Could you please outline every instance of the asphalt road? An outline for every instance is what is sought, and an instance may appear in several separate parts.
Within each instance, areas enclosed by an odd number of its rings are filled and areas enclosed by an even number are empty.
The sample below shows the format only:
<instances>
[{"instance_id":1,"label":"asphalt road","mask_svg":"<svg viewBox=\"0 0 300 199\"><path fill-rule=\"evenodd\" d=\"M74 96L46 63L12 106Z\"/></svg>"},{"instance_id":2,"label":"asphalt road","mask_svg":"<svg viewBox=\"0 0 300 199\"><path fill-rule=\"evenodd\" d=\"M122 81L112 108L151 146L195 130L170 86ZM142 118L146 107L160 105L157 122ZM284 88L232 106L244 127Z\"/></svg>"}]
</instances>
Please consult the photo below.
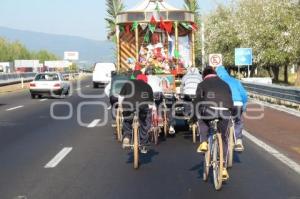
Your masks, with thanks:
<instances>
[{"instance_id":1,"label":"asphalt road","mask_svg":"<svg viewBox=\"0 0 300 199\"><path fill-rule=\"evenodd\" d=\"M71 97L64 99L56 99L32 100L27 92L0 95L0 199L13 199L17 198L38 199L104 199L164 198L168 199L211 198L229 198L258 199L262 198L285 199L300 199L300 176L283 164L249 141L245 140L246 151L242 154L236 154L234 167L230 171L230 179L219 192L215 191L211 182L206 183L201 180L202 156L196 153L197 145L192 144L191 138L187 132L180 132L174 137L163 140L146 155L141 156L141 165L139 170L133 169L131 152L121 150L121 146L114 138L109 116L107 125L100 127L92 127L99 122L105 121L104 113L108 109L103 105L108 103L106 98L84 98L78 95L79 91L75 91ZM103 93L103 89L92 89L90 80L84 80L80 87L83 94L94 95ZM64 158L53 168L44 168L64 147L70 149ZM70 112L70 105L73 109L73 113L70 118L59 120L51 118L51 107L55 102L66 103L62 105L56 105L53 109L53 114L58 117L66 117ZM79 118L85 125L77 123Z\"/></svg>"}]
</instances>

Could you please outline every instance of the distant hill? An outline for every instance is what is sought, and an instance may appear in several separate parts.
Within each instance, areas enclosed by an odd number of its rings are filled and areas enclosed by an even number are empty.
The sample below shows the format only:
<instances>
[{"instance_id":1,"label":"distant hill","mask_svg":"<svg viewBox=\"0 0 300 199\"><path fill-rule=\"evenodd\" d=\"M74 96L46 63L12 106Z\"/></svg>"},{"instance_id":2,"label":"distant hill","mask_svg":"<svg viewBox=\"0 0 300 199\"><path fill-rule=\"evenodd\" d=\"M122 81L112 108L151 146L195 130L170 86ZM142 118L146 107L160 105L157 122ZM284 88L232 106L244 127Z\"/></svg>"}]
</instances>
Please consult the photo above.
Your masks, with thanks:
<instances>
[{"instance_id":1,"label":"distant hill","mask_svg":"<svg viewBox=\"0 0 300 199\"><path fill-rule=\"evenodd\" d=\"M71 36L59 35L43 33L28 31L18 30L4 27L0 27L0 37L3 37L11 41L15 41L17 40L24 44L28 49L36 51L43 49L47 50L53 53L62 58L65 51L80 51L80 61L87 61L90 63L101 61L107 61L111 62L114 61L114 43L107 41L100 41L87 39L75 36Z\"/></svg>"}]
</instances>

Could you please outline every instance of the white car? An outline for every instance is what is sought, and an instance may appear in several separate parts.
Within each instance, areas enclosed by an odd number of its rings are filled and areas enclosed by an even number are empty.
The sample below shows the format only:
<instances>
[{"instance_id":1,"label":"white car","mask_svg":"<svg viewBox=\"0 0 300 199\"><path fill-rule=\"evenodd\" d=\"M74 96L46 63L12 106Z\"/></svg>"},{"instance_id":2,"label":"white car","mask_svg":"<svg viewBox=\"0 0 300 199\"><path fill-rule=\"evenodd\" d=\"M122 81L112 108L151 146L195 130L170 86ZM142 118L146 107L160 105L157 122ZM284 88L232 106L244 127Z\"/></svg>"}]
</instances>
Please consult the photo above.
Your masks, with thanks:
<instances>
[{"instance_id":1,"label":"white car","mask_svg":"<svg viewBox=\"0 0 300 199\"><path fill-rule=\"evenodd\" d=\"M31 96L33 99L37 97L36 96L40 98L45 95L53 97L59 97L62 95L68 95L70 90L70 84L69 82L64 80L63 75L60 73L38 73L30 84L30 90Z\"/></svg>"},{"instance_id":2,"label":"white car","mask_svg":"<svg viewBox=\"0 0 300 199\"><path fill-rule=\"evenodd\" d=\"M111 81L111 76L112 72L116 71L116 68L114 63L96 63L93 72L93 87L96 88L100 86L98 85L106 85L110 83Z\"/></svg>"}]
</instances>

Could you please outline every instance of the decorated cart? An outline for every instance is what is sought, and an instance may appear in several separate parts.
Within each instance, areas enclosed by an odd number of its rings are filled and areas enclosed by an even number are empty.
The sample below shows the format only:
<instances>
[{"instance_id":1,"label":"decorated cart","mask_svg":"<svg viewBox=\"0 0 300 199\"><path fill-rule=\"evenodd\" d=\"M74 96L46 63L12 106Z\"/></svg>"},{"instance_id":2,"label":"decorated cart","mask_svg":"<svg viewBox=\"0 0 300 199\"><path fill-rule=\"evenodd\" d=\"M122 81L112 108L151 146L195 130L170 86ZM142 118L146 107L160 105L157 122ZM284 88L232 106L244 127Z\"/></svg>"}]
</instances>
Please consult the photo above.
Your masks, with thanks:
<instances>
[{"instance_id":1,"label":"decorated cart","mask_svg":"<svg viewBox=\"0 0 300 199\"><path fill-rule=\"evenodd\" d=\"M194 17L194 13L186 10L178 9L168 4L163 0L146 0L134 8L118 14L117 19L117 26L116 30L117 42L117 65L118 69L134 69L135 66L138 65L145 70L151 69L160 74L172 74L176 76L183 75L186 68L192 65L195 65L195 36L197 29Z\"/></svg>"}]
</instances>

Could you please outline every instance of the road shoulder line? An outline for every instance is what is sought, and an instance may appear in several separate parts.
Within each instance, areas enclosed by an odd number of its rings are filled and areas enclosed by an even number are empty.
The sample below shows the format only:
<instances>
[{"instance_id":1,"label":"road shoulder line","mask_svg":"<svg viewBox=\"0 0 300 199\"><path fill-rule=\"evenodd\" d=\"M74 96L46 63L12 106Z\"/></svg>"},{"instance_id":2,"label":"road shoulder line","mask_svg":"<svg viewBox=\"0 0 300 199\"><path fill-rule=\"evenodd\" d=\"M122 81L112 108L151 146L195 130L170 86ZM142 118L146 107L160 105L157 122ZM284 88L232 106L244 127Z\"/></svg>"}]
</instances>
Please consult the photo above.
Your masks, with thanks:
<instances>
[{"instance_id":1,"label":"road shoulder line","mask_svg":"<svg viewBox=\"0 0 300 199\"><path fill-rule=\"evenodd\" d=\"M260 101L255 99L251 99L251 102L253 102L269 108L271 108L275 110L283 112L297 117L300 117L300 111L298 111L294 109L288 108L281 105L270 104L270 103Z\"/></svg>"},{"instance_id":2,"label":"road shoulder line","mask_svg":"<svg viewBox=\"0 0 300 199\"><path fill-rule=\"evenodd\" d=\"M297 173L300 174L300 165L275 149L269 145L255 137L245 130L244 129L243 134L244 136L251 141L266 151L278 160L280 161L289 167Z\"/></svg>"}]
</instances>

